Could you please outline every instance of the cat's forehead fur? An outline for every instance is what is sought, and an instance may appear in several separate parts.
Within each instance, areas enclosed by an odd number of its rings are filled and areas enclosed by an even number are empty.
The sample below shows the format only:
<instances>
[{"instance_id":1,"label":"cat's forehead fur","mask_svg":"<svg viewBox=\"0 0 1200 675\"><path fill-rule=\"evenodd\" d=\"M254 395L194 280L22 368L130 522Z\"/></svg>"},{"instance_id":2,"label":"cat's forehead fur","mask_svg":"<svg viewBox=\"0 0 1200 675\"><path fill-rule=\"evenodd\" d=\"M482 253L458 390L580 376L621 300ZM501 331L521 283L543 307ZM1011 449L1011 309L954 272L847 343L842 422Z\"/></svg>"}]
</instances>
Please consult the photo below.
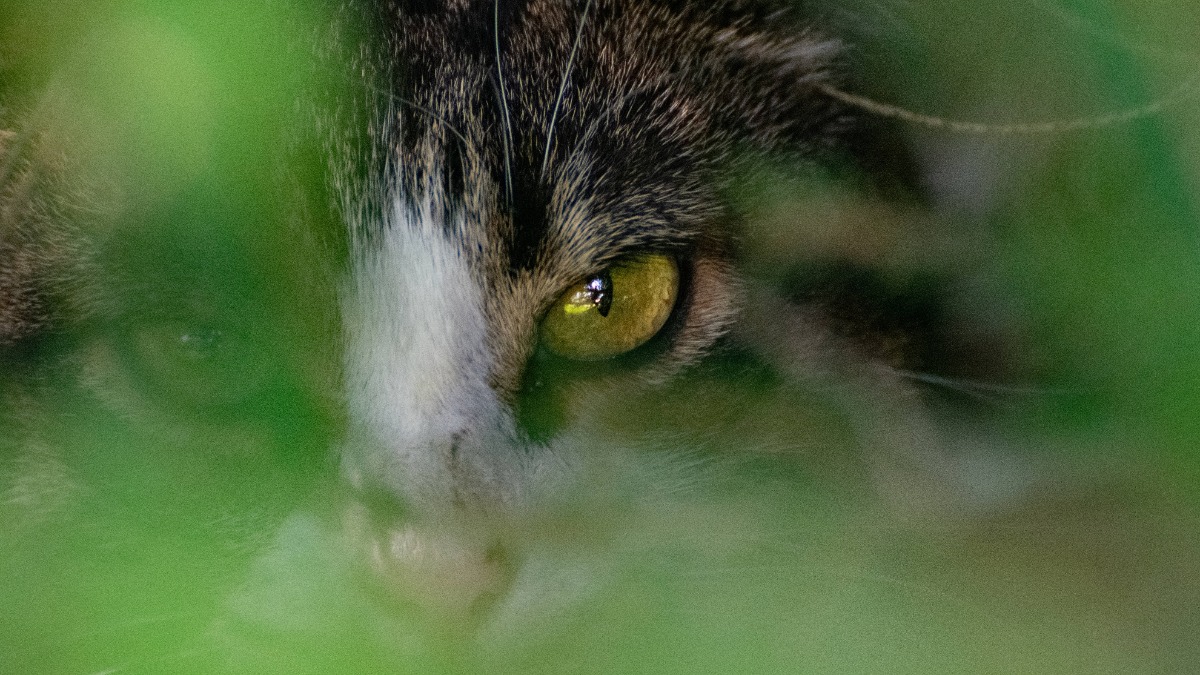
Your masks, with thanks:
<instances>
[{"instance_id":1,"label":"cat's forehead fur","mask_svg":"<svg viewBox=\"0 0 1200 675\"><path fill-rule=\"evenodd\" d=\"M493 380L501 389L510 388L527 354L537 315L569 284L627 254L643 250L690 251L721 234L723 181L738 150L788 150L820 154L843 126L843 114L814 88L826 78L837 45L817 35L797 30L786 13L763 3L717 2L703 4L625 0L534 0L517 1L461 0L453 2L392 1L378 15L386 36L375 59L391 98L379 135L388 141L388 197L432 208L484 293L490 340L498 360Z\"/></svg>"}]
</instances>

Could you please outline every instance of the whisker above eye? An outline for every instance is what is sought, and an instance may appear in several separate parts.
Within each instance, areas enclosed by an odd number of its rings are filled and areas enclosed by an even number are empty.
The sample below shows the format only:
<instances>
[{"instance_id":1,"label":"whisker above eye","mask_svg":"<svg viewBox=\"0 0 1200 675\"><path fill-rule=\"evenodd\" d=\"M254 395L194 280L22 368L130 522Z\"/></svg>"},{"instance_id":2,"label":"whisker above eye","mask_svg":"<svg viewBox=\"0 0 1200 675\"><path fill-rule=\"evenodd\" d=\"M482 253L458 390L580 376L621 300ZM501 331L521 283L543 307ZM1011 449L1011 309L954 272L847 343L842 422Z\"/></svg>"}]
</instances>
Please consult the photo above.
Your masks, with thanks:
<instances>
[{"instance_id":1,"label":"whisker above eye","mask_svg":"<svg viewBox=\"0 0 1200 675\"><path fill-rule=\"evenodd\" d=\"M882 118L892 119L926 128L961 134L988 136L1037 136L1069 133L1114 127L1162 114L1166 109L1200 95L1200 75L1184 79L1168 92L1140 106L1097 115L1031 122L993 123L960 120L920 113L901 106L890 104L847 92L828 84L817 84L818 90L831 98Z\"/></svg>"},{"instance_id":2,"label":"whisker above eye","mask_svg":"<svg viewBox=\"0 0 1200 675\"><path fill-rule=\"evenodd\" d=\"M494 27L494 40L496 63L496 69L498 80L498 94L503 120L503 129L502 138L503 144L506 203L513 204L513 186L512 165L513 139L512 126L508 102L508 97L502 65L502 60L500 42L500 0L495 0L493 17Z\"/></svg>"},{"instance_id":3,"label":"whisker above eye","mask_svg":"<svg viewBox=\"0 0 1200 675\"><path fill-rule=\"evenodd\" d=\"M583 9L580 16L578 29L564 70L555 103L550 117L542 164L540 170L539 177L544 178L552 146L554 133L557 120L564 98L568 81L573 69L575 60L591 6L593 1L588 0Z\"/></svg>"}]
</instances>

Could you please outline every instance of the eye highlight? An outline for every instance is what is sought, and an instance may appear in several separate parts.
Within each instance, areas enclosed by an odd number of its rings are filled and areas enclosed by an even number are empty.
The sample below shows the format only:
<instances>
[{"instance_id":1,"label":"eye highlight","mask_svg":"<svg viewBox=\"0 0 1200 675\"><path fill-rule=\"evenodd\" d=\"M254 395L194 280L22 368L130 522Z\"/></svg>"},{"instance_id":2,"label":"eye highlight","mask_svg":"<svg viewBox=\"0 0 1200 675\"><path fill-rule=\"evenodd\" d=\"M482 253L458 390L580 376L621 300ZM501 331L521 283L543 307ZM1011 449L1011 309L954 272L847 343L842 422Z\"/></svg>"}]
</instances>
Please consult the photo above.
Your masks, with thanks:
<instances>
[{"instance_id":1,"label":"eye highlight","mask_svg":"<svg viewBox=\"0 0 1200 675\"><path fill-rule=\"evenodd\" d=\"M556 300L542 321L540 333L542 344L556 354L565 358L588 361L611 358L628 352L647 342L659 332L671 314L677 300L680 278L678 266L671 256L651 254L636 257L620 263L569 288Z\"/></svg>"}]
</instances>

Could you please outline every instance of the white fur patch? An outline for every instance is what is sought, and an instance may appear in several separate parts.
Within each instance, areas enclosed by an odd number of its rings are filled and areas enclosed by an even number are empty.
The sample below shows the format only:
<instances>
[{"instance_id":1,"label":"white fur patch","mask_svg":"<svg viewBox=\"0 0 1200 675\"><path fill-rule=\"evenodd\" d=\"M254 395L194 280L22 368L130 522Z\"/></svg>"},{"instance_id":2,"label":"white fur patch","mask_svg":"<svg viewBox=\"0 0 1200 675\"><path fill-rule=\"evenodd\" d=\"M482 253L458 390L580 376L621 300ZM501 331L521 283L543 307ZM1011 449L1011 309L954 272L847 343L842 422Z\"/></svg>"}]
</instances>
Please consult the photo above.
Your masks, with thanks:
<instances>
[{"instance_id":1,"label":"white fur patch","mask_svg":"<svg viewBox=\"0 0 1200 675\"><path fill-rule=\"evenodd\" d=\"M351 481L361 484L365 474L399 494L415 498L440 500L451 497L465 465L478 465L481 437L502 426L502 406L487 383L491 362L481 288L457 244L446 233L455 229L430 200L414 205L403 199L394 199L383 235L368 244L357 242L351 277L343 301L347 340L346 373L351 420L355 434L346 454L345 466ZM472 457L459 458L455 449L462 442L473 448Z\"/></svg>"}]
</instances>

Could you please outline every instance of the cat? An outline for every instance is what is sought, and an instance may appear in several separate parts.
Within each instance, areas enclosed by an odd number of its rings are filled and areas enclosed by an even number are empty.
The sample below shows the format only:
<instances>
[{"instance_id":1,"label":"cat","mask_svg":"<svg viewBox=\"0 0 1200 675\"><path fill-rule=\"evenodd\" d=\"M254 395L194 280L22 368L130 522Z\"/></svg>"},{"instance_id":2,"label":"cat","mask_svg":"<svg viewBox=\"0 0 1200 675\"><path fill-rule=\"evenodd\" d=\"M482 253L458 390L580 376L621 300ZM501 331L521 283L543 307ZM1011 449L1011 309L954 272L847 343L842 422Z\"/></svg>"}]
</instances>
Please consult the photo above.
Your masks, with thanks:
<instances>
[{"instance_id":1,"label":"cat","mask_svg":"<svg viewBox=\"0 0 1200 675\"><path fill-rule=\"evenodd\" d=\"M347 384L352 435L345 454L345 472L358 487L376 486L411 503L517 505L552 468L557 427L571 422L575 384L598 378L660 381L709 352L734 321L739 285L731 268L738 218L724 199L751 154L795 157L798 163L837 172L884 158L848 109L815 88L832 77L837 44L768 13L771 7L599 4L585 13L556 3L483 6L383 8L383 58L363 57L391 97L368 109L370 148L397 148L376 157L363 178L342 188L343 212L350 228L350 287L344 291ZM596 290L596 322L582 334L550 339L551 313L564 325L590 317L567 298L580 280L594 285L624 269L628 284L653 283L655 266L664 268L662 313L616 347L576 345L611 332L604 309L617 313L611 321L637 322L620 289ZM644 42L663 46L646 54L633 46ZM732 99L712 100L711 88L727 92Z\"/></svg>"},{"instance_id":2,"label":"cat","mask_svg":"<svg viewBox=\"0 0 1200 675\"><path fill-rule=\"evenodd\" d=\"M962 298L962 270L920 263L914 272L862 242L918 243L934 219L927 167L902 129L834 94L859 87L846 42L821 8L771 0L364 0L316 8L273 6L224 37L219 49L181 28L197 17L163 10L128 19L133 56L96 46L134 76L71 71L45 89L10 87L0 154L0 355L5 591L22 625L0 630L0 647L17 670L78 672L653 671L861 670L880 658L901 669L942 670L1007 660L1043 639L1026 627L926 589L954 575L905 573L904 564L964 545L974 527L1020 511L1056 473L993 438L986 406L918 384L1014 378L1021 370L1019 324L995 326L1005 301L985 291ZM1078 663L1076 650L1041 649L1037 666L1048 671ZM230 48L250 75L212 70ZM188 93L161 83L193 75ZM1100 648L1096 662L1126 656ZM168 63L163 81L147 63Z\"/></svg>"}]
</instances>

